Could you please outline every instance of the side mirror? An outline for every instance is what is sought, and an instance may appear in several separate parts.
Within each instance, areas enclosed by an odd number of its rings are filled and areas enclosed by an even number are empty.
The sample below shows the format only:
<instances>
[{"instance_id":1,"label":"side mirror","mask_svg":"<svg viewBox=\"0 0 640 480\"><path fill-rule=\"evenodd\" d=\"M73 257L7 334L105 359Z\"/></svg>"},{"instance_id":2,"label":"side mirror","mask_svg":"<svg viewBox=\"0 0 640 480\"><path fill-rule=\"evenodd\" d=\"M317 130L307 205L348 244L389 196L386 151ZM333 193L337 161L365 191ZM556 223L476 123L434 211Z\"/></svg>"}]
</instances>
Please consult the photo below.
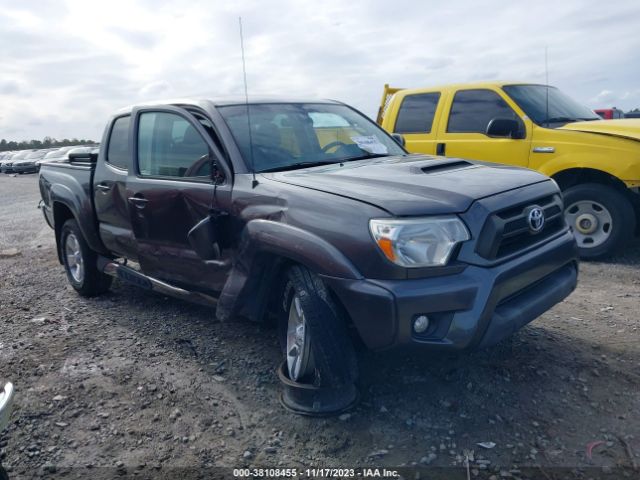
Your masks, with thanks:
<instances>
[{"instance_id":1,"label":"side mirror","mask_svg":"<svg viewBox=\"0 0 640 480\"><path fill-rule=\"evenodd\" d=\"M221 255L221 250L219 245L217 232L218 228L216 217L210 215L202 220L197 224L188 232L187 236L189 243L200 258L206 261L220 259Z\"/></svg>"},{"instance_id":2,"label":"side mirror","mask_svg":"<svg viewBox=\"0 0 640 480\"><path fill-rule=\"evenodd\" d=\"M525 138L524 127L519 120L503 118L494 118L488 123L486 131L486 136L497 138L502 138L521 139Z\"/></svg>"},{"instance_id":3,"label":"side mirror","mask_svg":"<svg viewBox=\"0 0 640 480\"><path fill-rule=\"evenodd\" d=\"M403 147L404 147L406 143L405 139L402 135L397 133L393 133L392 135L391 133L392 138L400 145Z\"/></svg>"}]
</instances>

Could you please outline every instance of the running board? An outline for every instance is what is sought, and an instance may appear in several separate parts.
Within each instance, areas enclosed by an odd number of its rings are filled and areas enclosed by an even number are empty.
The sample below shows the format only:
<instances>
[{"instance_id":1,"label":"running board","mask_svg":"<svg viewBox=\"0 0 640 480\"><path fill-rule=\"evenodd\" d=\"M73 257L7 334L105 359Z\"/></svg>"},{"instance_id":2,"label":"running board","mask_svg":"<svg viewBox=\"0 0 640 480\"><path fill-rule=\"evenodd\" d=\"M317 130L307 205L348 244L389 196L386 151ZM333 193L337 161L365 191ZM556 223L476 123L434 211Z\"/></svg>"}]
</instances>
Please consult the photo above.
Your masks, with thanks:
<instances>
[{"instance_id":1,"label":"running board","mask_svg":"<svg viewBox=\"0 0 640 480\"><path fill-rule=\"evenodd\" d=\"M98 262L98 268L104 273L111 276L138 287L203 305L216 307L217 303L217 299L208 295L198 292L186 290L172 285L152 277L147 276L136 270L104 257L99 257Z\"/></svg>"}]
</instances>

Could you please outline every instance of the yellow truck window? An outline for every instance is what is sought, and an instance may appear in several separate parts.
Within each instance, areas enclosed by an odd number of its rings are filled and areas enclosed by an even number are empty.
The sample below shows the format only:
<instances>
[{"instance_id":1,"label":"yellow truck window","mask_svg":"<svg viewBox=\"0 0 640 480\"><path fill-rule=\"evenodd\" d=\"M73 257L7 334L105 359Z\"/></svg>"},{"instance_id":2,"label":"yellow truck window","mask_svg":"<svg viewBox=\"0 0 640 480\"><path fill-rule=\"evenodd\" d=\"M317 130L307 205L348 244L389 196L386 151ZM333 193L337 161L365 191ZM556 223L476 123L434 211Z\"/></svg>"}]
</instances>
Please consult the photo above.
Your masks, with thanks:
<instances>
[{"instance_id":1,"label":"yellow truck window","mask_svg":"<svg viewBox=\"0 0 640 480\"><path fill-rule=\"evenodd\" d=\"M447 128L447 132L452 133L485 133L488 124L492 119L497 118L518 119L518 117L508 104L496 93L490 90L484 89L475 89L473 90L463 90L456 92L452 104Z\"/></svg>"},{"instance_id":2,"label":"yellow truck window","mask_svg":"<svg viewBox=\"0 0 640 480\"><path fill-rule=\"evenodd\" d=\"M432 92L423 94L407 95L403 100L400 106L394 129L394 133L430 133L432 126L435 113L440 97L440 92Z\"/></svg>"}]
</instances>

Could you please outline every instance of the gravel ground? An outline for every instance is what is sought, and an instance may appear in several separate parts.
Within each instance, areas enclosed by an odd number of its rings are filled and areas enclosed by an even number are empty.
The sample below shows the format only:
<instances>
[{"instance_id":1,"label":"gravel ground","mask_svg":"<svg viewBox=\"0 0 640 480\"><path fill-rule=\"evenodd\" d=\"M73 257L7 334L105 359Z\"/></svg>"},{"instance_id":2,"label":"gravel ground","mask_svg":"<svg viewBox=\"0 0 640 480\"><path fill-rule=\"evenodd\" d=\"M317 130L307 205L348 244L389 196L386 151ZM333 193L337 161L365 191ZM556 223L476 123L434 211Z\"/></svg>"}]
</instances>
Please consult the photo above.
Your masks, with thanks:
<instances>
[{"instance_id":1,"label":"gravel ground","mask_svg":"<svg viewBox=\"0 0 640 480\"><path fill-rule=\"evenodd\" d=\"M53 236L36 207L39 197L36 176L1 176L0 184L0 250L19 248L19 255L0 257L0 378L13 380L18 395L11 425L0 437L0 458L13 479L44 475L54 478L114 476L128 472L155 478L178 467L215 468L219 467L278 466L287 468L424 465L448 478L588 478L639 478L640 456L640 319L640 248L636 245L611 263L582 263L579 288L565 301L501 345L487 351L443 356L415 352L359 353L361 402L353 411L338 418L310 419L289 414L278 404L279 384L274 370L281 359L274 330L246 322L218 323L212 310L156 295L116 282L109 295L85 300L73 292L55 255Z\"/></svg>"}]
</instances>

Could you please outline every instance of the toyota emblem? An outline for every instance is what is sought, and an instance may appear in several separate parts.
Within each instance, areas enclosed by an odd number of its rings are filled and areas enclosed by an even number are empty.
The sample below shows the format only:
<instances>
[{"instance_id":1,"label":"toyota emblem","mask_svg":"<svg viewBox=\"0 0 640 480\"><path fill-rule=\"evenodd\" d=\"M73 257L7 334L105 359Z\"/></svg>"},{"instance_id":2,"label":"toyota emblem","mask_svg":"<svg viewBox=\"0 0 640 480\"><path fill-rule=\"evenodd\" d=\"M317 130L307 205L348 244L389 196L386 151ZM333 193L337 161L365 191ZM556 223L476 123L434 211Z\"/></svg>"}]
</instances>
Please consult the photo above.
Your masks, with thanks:
<instances>
[{"instance_id":1,"label":"toyota emblem","mask_svg":"<svg viewBox=\"0 0 640 480\"><path fill-rule=\"evenodd\" d=\"M532 233L538 233L544 228L545 218L543 210L539 207L535 206L530 209L528 216L528 221L529 227Z\"/></svg>"}]
</instances>

